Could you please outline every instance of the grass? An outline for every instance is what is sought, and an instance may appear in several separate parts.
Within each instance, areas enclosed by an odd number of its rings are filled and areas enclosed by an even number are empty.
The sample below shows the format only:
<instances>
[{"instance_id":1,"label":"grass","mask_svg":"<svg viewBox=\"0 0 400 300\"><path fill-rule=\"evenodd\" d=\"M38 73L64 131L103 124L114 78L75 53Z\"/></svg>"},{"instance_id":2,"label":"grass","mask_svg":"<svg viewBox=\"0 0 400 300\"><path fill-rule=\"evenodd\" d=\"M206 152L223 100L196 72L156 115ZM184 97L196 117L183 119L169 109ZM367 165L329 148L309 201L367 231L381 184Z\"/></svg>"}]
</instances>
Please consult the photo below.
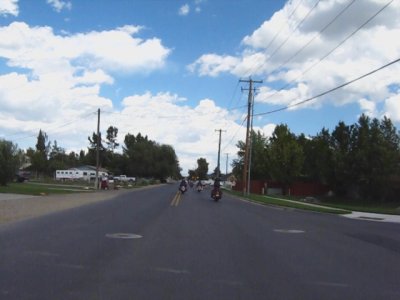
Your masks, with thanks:
<instances>
[{"instance_id":1,"label":"grass","mask_svg":"<svg viewBox=\"0 0 400 300\"><path fill-rule=\"evenodd\" d=\"M284 196L281 195L277 196L268 196L251 194L247 199L258 203L299 209L320 212L338 214L346 214L355 211L398 215L400 213L396 210L400 205L399 203L382 203L359 201L351 201L347 199L331 198L323 197L317 199L321 202L316 206L312 206L300 201L302 197ZM228 191L231 193L240 197L242 197L242 192ZM285 201L286 200L294 201L293 202Z\"/></svg>"},{"instance_id":2,"label":"grass","mask_svg":"<svg viewBox=\"0 0 400 300\"><path fill-rule=\"evenodd\" d=\"M272 205L291 208L300 209L304 210L324 213L339 214L347 214L352 212L344 209L328 207L320 206L312 206L299 202L291 202L268 196L251 194L247 199L251 201L263 204ZM237 195L241 196L241 193L237 193Z\"/></svg>"},{"instance_id":3,"label":"grass","mask_svg":"<svg viewBox=\"0 0 400 300\"><path fill-rule=\"evenodd\" d=\"M390 214L397 215L400 213L396 210L400 206L400 202L384 202L356 200L334 197L317 197L320 202L318 205L335 208L347 210L351 211L355 211L375 213ZM305 197L284 196L280 195L275 197L277 197L294 201L301 201L299 200Z\"/></svg>"},{"instance_id":4,"label":"grass","mask_svg":"<svg viewBox=\"0 0 400 300\"><path fill-rule=\"evenodd\" d=\"M56 194L64 194L68 193L81 192L85 189L77 187L73 189L68 187L64 185L52 184L41 184L26 182L22 183L10 183L6 186L0 186L0 193L12 193L30 195Z\"/></svg>"},{"instance_id":5,"label":"grass","mask_svg":"<svg viewBox=\"0 0 400 300\"><path fill-rule=\"evenodd\" d=\"M0 193L9 193L31 195L39 195L64 194L82 192L94 191L94 182L90 183L83 181L75 181L61 182L47 179L45 180L34 180L22 183L15 183L17 182L10 183L6 186L0 186ZM126 189L132 189L156 183L157 182L148 182L143 181L135 184L119 183L119 187Z\"/></svg>"}]
</instances>

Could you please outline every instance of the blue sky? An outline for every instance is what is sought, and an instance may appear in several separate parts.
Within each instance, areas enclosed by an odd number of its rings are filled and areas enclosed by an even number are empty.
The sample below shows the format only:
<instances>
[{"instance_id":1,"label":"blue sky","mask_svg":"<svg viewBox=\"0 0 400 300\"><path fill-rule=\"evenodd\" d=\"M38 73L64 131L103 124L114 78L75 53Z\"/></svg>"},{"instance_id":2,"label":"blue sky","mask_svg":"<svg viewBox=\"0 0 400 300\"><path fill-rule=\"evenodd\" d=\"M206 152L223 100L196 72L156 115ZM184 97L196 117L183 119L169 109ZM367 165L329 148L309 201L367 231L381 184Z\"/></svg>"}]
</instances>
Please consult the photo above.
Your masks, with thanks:
<instances>
[{"instance_id":1,"label":"blue sky","mask_svg":"<svg viewBox=\"0 0 400 300\"><path fill-rule=\"evenodd\" d=\"M245 130L243 125L248 95L240 89L249 87L238 80L251 78L264 81L257 85L254 112L260 114L296 103L328 90L400 58L400 1L380 0L229 0L196 0L188 1L166 0L0 0L0 137L17 143L20 148L34 147L39 129L45 130L49 138L68 151L86 149L88 145L87 138L96 128L96 109L101 108L101 128L103 132L111 125L118 127L120 143L126 133L141 133L158 142L173 145L184 173L195 167L197 158L206 157L212 171L217 165L218 135L215 129L223 129L221 166L225 166L225 153L229 153L230 161L235 157L237 140L244 140ZM254 127L269 136L277 124L284 123L296 134L316 135L323 127L332 130L340 120L353 125L362 112L377 118L390 117L398 128L400 124L399 63L387 68L340 90L287 110L254 118Z\"/></svg>"}]
</instances>

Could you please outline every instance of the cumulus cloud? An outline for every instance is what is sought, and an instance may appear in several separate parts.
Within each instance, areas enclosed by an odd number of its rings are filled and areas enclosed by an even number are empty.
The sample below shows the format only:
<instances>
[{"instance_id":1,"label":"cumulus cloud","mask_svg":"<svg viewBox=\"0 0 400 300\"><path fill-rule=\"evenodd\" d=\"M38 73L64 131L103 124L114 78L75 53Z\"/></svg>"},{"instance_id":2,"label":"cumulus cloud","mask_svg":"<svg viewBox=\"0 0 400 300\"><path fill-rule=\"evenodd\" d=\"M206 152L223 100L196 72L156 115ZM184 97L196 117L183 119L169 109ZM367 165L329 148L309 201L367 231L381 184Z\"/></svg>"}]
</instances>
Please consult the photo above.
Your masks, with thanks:
<instances>
[{"instance_id":1,"label":"cumulus cloud","mask_svg":"<svg viewBox=\"0 0 400 300\"><path fill-rule=\"evenodd\" d=\"M182 16L185 16L189 14L190 10L190 6L187 4L182 5L179 9L178 14Z\"/></svg>"},{"instance_id":2,"label":"cumulus cloud","mask_svg":"<svg viewBox=\"0 0 400 300\"><path fill-rule=\"evenodd\" d=\"M394 121L396 122L400 122L400 93L397 94L387 98L385 101L385 115L390 118Z\"/></svg>"},{"instance_id":3,"label":"cumulus cloud","mask_svg":"<svg viewBox=\"0 0 400 300\"><path fill-rule=\"evenodd\" d=\"M69 141L63 146L69 149L87 144L86 137L91 134L91 128L95 128L96 121L95 111L100 107L104 110L114 110L112 100L101 96L101 86L114 84L114 73L148 73L162 68L170 52L158 38L142 39L138 37L141 27L131 25L109 30L95 31L70 35L56 35L50 26L31 26L22 22L14 22L6 26L0 27L0 57L11 72L0 74L0 101L2 108L0 115L0 126L3 134L11 135L16 132L23 136L36 135L40 127L50 135L56 133L58 138ZM87 129L88 133L81 133Z\"/></svg>"},{"instance_id":4,"label":"cumulus cloud","mask_svg":"<svg viewBox=\"0 0 400 300\"><path fill-rule=\"evenodd\" d=\"M14 22L7 26L0 28L0 57L5 58L10 66L30 69L39 76L53 69L60 71L66 68L69 72L77 67L84 67L92 70L100 68L107 72L119 71L132 72L149 72L163 67L170 50L162 45L161 40L157 38L152 38L145 40L133 36L140 31L140 27L128 26L110 30L95 31L66 36L56 35L50 27L32 27L22 22Z\"/></svg>"},{"instance_id":5,"label":"cumulus cloud","mask_svg":"<svg viewBox=\"0 0 400 300\"><path fill-rule=\"evenodd\" d=\"M237 55L205 54L188 66L189 70L201 76L210 76L215 77L227 73L240 77L256 77L264 80L266 87L261 89L255 101L276 105L290 105L338 86L400 57L400 2L394 1L375 17L371 19L386 3L375 0L356 1L352 2L341 0L320 1L314 9L315 0L294 0L287 2L285 6L250 34L244 37L242 41L243 51ZM336 92L295 108L313 107L317 108L324 103L330 102L334 105L345 105L349 103L358 103L362 111L371 113L379 111L378 107L373 108L372 102L376 104L386 100L393 104L388 97L392 97L389 86L400 84L399 74L400 66L397 64Z\"/></svg>"},{"instance_id":6,"label":"cumulus cloud","mask_svg":"<svg viewBox=\"0 0 400 300\"><path fill-rule=\"evenodd\" d=\"M214 77L219 75L222 72L226 72L231 70L237 65L239 61L236 57L230 56L221 56L214 54L207 54L202 56L192 64L188 66L188 69L193 72L196 71L198 72L200 76L210 76Z\"/></svg>"},{"instance_id":7,"label":"cumulus cloud","mask_svg":"<svg viewBox=\"0 0 400 300\"><path fill-rule=\"evenodd\" d=\"M161 92L154 94L149 91L143 94L126 97L122 102L123 106L120 112L106 116L106 122L115 124L120 128L121 140L126 133L148 135L150 139L155 140L161 143L172 145L179 154L180 163L186 172L188 168L193 168L192 164L200 157L207 157L207 161L212 165L217 165L215 154L217 149L209 145L218 145L218 135L214 130L222 128L230 130L224 134L222 141L222 146L225 152L236 153L236 146L230 142L234 135L239 140L244 134L244 129L238 125L231 113L225 109L216 105L215 101L211 99L201 99L195 107L184 105L187 99L176 94L168 92ZM190 127L186 126L190 123Z\"/></svg>"},{"instance_id":8,"label":"cumulus cloud","mask_svg":"<svg viewBox=\"0 0 400 300\"><path fill-rule=\"evenodd\" d=\"M70 1L54 0L47 0L47 3L51 5L55 11L60 12L64 9L71 10L72 8L72 4Z\"/></svg>"},{"instance_id":9,"label":"cumulus cloud","mask_svg":"<svg viewBox=\"0 0 400 300\"><path fill-rule=\"evenodd\" d=\"M25 114L24 109L28 109L32 112L31 117L44 120L53 121L68 109L73 110L88 111L93 110L97 107L112 107L111 99L106 99L100 96L100 86L106 84L113 84L114 80L112 76L113 72L121 71L126 72L150 72L163 67L166 58L170 50L164 47L159 39L142 40L131 35L139 33L140 27L128 26L106 31L88 33L65 36L56 35L50 27L33 27L21 22L15 22L0 28L0 57L6 60L7 65L19 71L0 76L0 84L3 88L0 94L3 114L14 114L17 107L21 108L15 113L22 118Z\"/></svg>"},{"instance_id":10,"label":"cumulus cloud","mask_svg":"<svg viewBox=\"0 0 400 300\"><path fill-rule=\"evenodd\" d=\"M4 16L9 15L18 16L19 13L18 0L0 0L0 16Z\"/></svg>"}]
</instances>

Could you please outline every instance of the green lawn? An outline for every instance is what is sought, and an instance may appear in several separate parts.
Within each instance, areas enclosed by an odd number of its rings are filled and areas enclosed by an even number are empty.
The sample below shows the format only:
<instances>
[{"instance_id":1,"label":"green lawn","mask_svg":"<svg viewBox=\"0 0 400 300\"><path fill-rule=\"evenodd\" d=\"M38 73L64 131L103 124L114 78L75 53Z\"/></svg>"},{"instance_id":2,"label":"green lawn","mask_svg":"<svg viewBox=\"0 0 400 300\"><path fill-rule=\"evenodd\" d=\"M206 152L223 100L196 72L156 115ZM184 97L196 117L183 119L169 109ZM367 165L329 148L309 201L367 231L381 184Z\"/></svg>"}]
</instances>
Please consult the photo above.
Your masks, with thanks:
<instances>
[{"instance_id":1,"label":"green lawn","mask_svg":"<svg viewBox=\"0 0 400 300\"><path fill-rule=\"evenodd\" d=\"M11 193L31 195L52 194L61 194L77 192L82 192L86 190L82 187L77 186L75 187L57 184L41 184L35 183L25 182L23 183L10 183L6 186L0 186L0 193Z\"/></svg>"},{"instance_id":2,"label":"green lawn","mask_svg":"<svg viewBox=\"0 0 400 300\"><path fill-rule=\"evenodd\" d=\"M303 197L281 196L283 195L275 196L270 196L250 194L249 200L264 204L274 205L321 212L340 214L350 213L352 211L356 211L387 214L399 214L396 208L400 207L400 203L382 203L359 201L351 201L346 199L330 198L318 198L320 207L310 206L299 200ZM231 191L229 192L241 197L243 193ZM290 200L296 202L289 202L284 200Z\"/></svg>"}]
</instances>

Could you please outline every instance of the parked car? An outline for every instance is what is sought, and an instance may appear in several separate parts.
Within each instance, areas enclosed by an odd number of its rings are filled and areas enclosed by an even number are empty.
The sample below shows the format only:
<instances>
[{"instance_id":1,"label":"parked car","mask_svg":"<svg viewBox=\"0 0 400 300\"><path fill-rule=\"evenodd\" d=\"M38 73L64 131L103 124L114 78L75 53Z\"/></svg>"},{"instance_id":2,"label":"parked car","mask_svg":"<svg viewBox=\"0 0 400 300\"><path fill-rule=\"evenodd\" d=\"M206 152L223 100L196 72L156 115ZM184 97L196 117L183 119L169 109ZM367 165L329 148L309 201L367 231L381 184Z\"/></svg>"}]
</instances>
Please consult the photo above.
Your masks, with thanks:
<instances>
[{"instance_id":1,"label":"parked car","mask_svg":"<svg viewBox=\"0 0 400 300\"><path fill-rule=\"evenodd\" d=\"M118 176L114 176L113 178L115 182L121 181L122 182L127 182L131 183L136 182L136 178L134 177L129 177L125 175L120 175Z\"/></svg>"}]
</instances>

